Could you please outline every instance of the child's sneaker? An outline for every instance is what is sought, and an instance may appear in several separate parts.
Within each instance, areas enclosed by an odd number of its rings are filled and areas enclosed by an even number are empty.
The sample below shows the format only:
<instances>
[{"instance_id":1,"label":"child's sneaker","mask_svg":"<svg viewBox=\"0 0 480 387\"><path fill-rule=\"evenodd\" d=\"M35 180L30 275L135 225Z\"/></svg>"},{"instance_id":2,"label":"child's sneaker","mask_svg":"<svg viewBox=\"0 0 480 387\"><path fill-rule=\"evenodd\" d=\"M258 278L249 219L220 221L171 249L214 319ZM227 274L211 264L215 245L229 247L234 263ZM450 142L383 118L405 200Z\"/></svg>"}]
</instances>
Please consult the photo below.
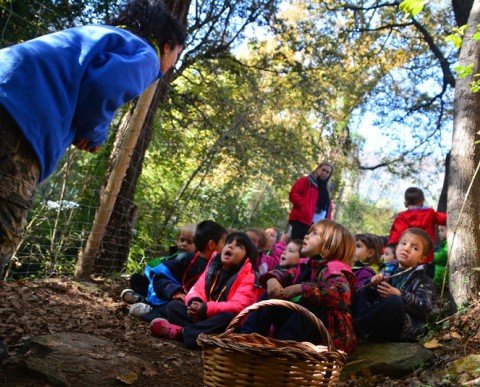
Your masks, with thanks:
<instances>
[{"instance_id":1,"label":"child's sneaker","mask_svg":"<svg viewBox=\"0 0 480 387\"><path fill-rule=\"evenodd\" d=\"M129 315L132 316L140 317L148 313L152 310L152 307L144 303L140 302L139 302L132 305L129 310Z\"/></svg>"},{"instance_id":2,"label":"child's sneaker","mask_svg":"<svg viewBox=\"0 0 480 387\"><path fill-rule=\"evenodd\" d=\"M144 297L133 290L131 289L124 289L121 294L121 299L125 302L129 304L133 304L144 301Z\"/></svg>"},{"instance_id":3,"label":"child's sneaker","mask_svg":"<svg viewBox=\"0 0 480 387\"><path fill-rule=\"evenodd\" d=\"M183 328L177 325L170 323L165 319L161 318L155 318L150 324L150 329L153 336L166 338L174 340L181 340L182 332Z\"/></svg>"}]
</instances>

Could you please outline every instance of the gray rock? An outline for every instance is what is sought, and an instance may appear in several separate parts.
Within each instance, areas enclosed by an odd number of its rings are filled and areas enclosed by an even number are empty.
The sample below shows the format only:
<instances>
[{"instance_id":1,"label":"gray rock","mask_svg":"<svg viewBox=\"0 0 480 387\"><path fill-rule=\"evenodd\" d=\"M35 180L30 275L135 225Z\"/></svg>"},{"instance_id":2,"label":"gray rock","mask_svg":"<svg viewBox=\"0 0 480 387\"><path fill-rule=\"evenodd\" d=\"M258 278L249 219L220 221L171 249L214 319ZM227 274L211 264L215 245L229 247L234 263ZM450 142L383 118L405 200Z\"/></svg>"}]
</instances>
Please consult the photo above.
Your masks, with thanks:
<instances>
[{"instance_id":1,"label":"gray rock","mask_svg":"<svg viewBox=\"0 0 480 387\"><path fill-rule=\"evenodd\" d=\"M384 375L393 378L400 378L409 374L415 370L425 365L425 363L431 359L433 353L417 344L413 343L361 343L357 348L354 353L349 356L347 362L342 371L341 380L348 380L353 375Z\"/></svg>"},{"instance_id":2,"label":"gray rock","mask_svg":"<svg viewBox=\"0 0 480 387\"><path fill-rule=\"evenodd\" d=\"M28 371L43 375L51 383L62 386L109 386L117 384L119 381L125 384L130 384L140 375L148 370L151 366L143 360L123 352L118 346L109 340L92 335L77 333L58 333L34 337L22 350L24 365Z\"/></svg>"}]
</instances>

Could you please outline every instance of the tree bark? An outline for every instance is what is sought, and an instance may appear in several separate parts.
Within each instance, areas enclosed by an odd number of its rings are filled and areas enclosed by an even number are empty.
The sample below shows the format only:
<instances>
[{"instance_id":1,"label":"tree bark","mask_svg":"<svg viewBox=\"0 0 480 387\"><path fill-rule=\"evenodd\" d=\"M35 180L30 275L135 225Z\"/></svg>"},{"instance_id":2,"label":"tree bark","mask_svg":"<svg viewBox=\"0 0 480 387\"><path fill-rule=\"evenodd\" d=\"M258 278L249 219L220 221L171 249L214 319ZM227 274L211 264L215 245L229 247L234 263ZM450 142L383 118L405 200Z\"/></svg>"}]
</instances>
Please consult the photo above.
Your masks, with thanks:
<instances>
[{"instance_id":1,"label":"tree bark","mask_svg":"<svg viewBox=\"0 0 480 387\"><path fill-rule=\"evenodd\" d=\"M100 252L95 261L94 272L98 274L117 272L124 268L128 258L130 244L135 226L138 210L134 202L134 197L138 181L141 174L146 151L151 141L152 135L153 123L157 109L168 97L169 85L172 79L172 73L168 72L160 81L142 129L119 193L105 233ZM191 0L166 0L165 3L168 10L185 25ZM124 134L125 127L122 125L118 132L116 142L110 158L110 166L115 165ZM132 110L126 113L131 115ZM109 168L106 181L108 181Z\"/></svg>"},{"instance_id":2,"label":"tree bark","mask_svg":"<svg viewBox=\"0 0 480 387\"><path fill-rule=\"evenodd\" d=\"M448 193L448 244L450 251L449 267L450 275L450 291L457 307L473 298L478 298L478 293L480 289L480 271L474 269L480 266L480 259L478 254L480 250L479 216L480 188L478 182L478 176L474 176L477 165L480 161L480 147L476 142L479 138L477 132L480 127L480 93L474 94L470 89L469 83L473 80L473 76L457 80L454 103L454 126L451 156L451 166L450 183ZM473 74L480 73L480 42L473 40L472 36L476 31L476 27L480 22L480 0L475 0L469 16L468 27L460 52L459 63L463 66L473 63ZM472 179L471 191L466 195ZM465 204L462 212L464 200Z\"/></svg>"},{"instance_id":3,"label":"tree bark","mask_svg":"<svg viewBox=\"0 0 480 387\"><path fill-rule=\"evenodd\" d=\"M474 2L474 0L452 0L452 6L454 13L456 22L458 27L468 23L468 20L471 9Z\"/></svg>"},{"instance_id":4,"label":"tree bark","mask_svg":"<svg viewBox=\"0 0 480 387\"><path fill-rule=\"evenodd\" d=\"M451 152L449 151L446 156L445 159L445 168L444 179L440 196L437 208L437 211L443 212L447 212L448 194L449 181L450 171L450 166Z\"/></svg>"}]
</instances>

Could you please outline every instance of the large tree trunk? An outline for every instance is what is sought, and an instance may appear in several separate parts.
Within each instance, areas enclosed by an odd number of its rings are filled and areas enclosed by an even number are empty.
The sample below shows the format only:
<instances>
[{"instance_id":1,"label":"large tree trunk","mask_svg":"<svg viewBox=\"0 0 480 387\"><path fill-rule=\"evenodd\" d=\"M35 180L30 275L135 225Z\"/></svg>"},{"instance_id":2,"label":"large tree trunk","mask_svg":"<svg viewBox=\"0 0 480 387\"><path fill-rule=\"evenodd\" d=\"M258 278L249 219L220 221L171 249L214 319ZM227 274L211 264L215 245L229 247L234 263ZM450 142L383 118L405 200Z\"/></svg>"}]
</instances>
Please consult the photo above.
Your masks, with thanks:
<instances>
[{"instance_id":1,"label":"large tree trunk","mask_svg":"<svg viewBox=\"0 0 480 387\"><path fill-rule=\"evenodd\" d=\"M124 179L104 236L100 252L95 261L94 273L107 273L116 272L124 268L127 261L132 234L137 216L138 210L134 202L134 197L138 180L141 174L145 153L151 141L153 124L156 112L160 104L164 102L168 96L170 82L173 74L169 72L160 81L145 121L142 127L141 132ZM191 1L181 0L166 0L165 3L168 10L186 25L188 11ZM110 159L110 166L115 165L126 127L126 125L121 125ZM111 166L105 180L108 181ZM126 114L132 114L133 108Z\"/></svg>"},{"instance_id":2,"label":"large tree trunk","mask_svg":"<svg viewBox=\"0 0 480 387\"><path fill-rule=\"evenodd\" d=\"M473 298L477 298L480 290L480 271L474 269L480 266L480 235L479 231L480 221L479 211L480 193L478 181L478 176L474 176L475 170L480 160L480 146L475 143L479 138L477 132L480 127L480 93L475 94L469 89L473 76L457 80L454 105L455 111L453 138L452 143L450 184L448 192L448 244L450 251L449 269L450 273L450 291L457 306ZM476 27L480 22L480 0L475 0L469 17L468 30L465 35L460 54L459 63L463 66L473 63L473 74L480 73L480 42L472 39L472 35L476 32ZM473 178L475 179L467 196L467 191ZM464 200L466 200L464 210L460 213Z\"/></svg>"},{"instance_id":3,"label":"large tree trunk","mask_svg":"<svg viewBox=\"0 0 480 387\"><path fill-rule=\"evenodd\" d=\"M451 152L449 151L446 156L445 161L445 166L444 179L442 188L437 208L437 211L443 212L447 212L448 194L449 181L450 171L450 166Z\"/></svg>"}]
</instances>

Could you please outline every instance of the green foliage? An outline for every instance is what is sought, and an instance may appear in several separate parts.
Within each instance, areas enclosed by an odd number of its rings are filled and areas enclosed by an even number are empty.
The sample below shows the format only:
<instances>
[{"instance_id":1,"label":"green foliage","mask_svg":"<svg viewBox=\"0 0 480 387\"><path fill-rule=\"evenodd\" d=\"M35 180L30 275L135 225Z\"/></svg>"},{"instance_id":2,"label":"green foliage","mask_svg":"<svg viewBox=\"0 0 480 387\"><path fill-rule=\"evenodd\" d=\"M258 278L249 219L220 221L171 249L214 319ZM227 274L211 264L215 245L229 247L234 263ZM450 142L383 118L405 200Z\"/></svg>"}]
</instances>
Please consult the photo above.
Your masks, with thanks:
<instances>
[{"instance_id":1,"label":"green foliage","mask_svg":"<svg viewBox=\"0 0 480 387\"><path fill-rule=\"evenodd\" d=\"M408 14L412 17L414 17L422 11L424 7L424 5L428 3L428 0L404 0L400 3L399 7L403 12Z\"/></svg>"},{"instance_id":2,"label":"green foliage","mask_svg":"<svg viewBox=\"0 0 480 387\"><path fill-rule=\"evenodd\" d=\"M466 66L464 66L458 65L454 67L454 69L457 73L459 78L462 79L472 74L474 64L470 64Z\"/></svg>"},{"instance_id":3,"label":"green foliage","mask_svg":"<svg viewBox=\"0 0 480 387\"><path fill-rule=\"evenodd\" d=\"M394 212L391 208L387 208L372 201L370 199L361 197L355 193L341 204L340 210L338 212L335 217L338 222L346 226L352 234L363 233L371 233L382 236L388 234L393 221L393 216Z\"/></svg>"},{"instance_id":4,"label":"green foliage","mask_svg":"<svg viewBox=\"0 0 480 387\"><path fill-rule=\"evenodd\" d=\"M463 39L464 34L468 26L469 25L464 25L462 26L453 28L452 33L445 38L445 41L450 42L458 49L460 49Z\"/></svg>"},{"instance_id":5,"label":"green foliage","mask_svg":"<svg viewBox=\"0 0 480 387\"><path fill-rule=\"evenodd\" d=\"M2 28L0 47L3 47L33 38L47 33L66 28L80 25L96 23L108 19L110 14L115 10L119 2L118 0L75 0L69 1L47 0L0 0L0 24Z\"/></svg>"}]
</instances>

